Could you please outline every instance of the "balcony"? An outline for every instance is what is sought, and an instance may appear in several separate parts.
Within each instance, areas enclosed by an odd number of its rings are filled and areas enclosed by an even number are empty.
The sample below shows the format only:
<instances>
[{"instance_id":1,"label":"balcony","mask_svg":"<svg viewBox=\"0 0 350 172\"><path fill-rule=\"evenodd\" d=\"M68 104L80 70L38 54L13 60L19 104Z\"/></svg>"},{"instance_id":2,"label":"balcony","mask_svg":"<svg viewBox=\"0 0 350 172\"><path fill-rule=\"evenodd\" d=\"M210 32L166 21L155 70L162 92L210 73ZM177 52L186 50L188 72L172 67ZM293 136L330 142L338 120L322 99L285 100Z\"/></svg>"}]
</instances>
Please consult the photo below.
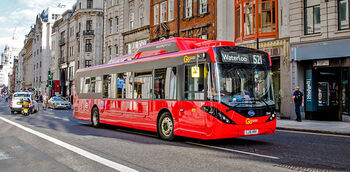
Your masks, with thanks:
<instances>
[{"instance_id":1,"label":"balcony","mask_svg":"<svg viewBox=\"0 0 350 172\"><path fill-rule=\"evenodd\" d=\"M60 46L64 46L65 44L65 40L63 39L64 40L60 40L59 43Z\"/></svg>"},{"instance_id":2,"label":"balcony","mask_svg":"<svg viewBox=\"0 0 350 172\"><path fill-rule=\"evenodd\" d=\"M94 35L94 30L84 30L83 33L83 35Z\"/></svg>"}]
</instances>

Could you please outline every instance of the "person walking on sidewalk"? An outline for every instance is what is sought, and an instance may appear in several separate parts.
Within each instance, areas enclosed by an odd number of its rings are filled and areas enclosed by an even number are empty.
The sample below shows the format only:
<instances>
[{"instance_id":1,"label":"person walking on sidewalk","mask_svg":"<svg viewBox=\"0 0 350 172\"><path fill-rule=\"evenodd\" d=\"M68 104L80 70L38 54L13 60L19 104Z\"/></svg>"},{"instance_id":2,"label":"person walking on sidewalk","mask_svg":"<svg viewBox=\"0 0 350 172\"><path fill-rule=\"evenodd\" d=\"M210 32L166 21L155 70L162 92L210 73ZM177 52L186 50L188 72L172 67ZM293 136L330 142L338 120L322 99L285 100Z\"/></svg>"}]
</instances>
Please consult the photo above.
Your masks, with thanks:
<instances>
[{"instance_id":1,"label":"person walking on sidewalk","mask_svg":"<svg viewBox=\"0 0 350 172\"><path fill-rule=\"evenodd\" d=\"M300 106L304 107L304 103L303 94L300 90L299 92L299 86L296 86L293 95L291 103L292 105L294 100L295 106L295 110L297 117L296 121L300 122L302 121L301 118Z\"/></svg>"},{"instance_id":2,"label":"person walking on sidewalk","mask_svg":"<svg viewBox=\"0 0 350 172\"><path fill-rule=\"evenodd\" d=\"M42 96L42 105L44 110L46 110L48 101L48 97L46 93Z\"/></svg>"}]
</instances>

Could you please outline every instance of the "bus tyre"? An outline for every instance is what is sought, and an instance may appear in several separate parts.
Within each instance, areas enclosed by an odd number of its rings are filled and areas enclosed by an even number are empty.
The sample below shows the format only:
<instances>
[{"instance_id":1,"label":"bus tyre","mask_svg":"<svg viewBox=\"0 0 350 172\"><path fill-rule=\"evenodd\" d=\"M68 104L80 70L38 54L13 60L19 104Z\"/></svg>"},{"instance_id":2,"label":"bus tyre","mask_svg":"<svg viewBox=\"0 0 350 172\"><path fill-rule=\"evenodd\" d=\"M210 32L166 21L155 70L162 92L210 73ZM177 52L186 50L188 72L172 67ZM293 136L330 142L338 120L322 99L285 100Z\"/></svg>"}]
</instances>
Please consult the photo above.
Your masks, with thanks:
<instances>
[{"instance_id":1,"label":"bus tyre","mask_svg":"<svg viewBox=\"0 0 350 172\"><path fill-rule=\"evenodd\" d=\"M162 113L158 122L158 126L157 124L158 130L158 134L161 139L168 140L173 140L175 136L174 135L174 126L173 119L170 113L169 112L166 112Z\"/></svg>"},{"instance_id":2,"label":"bus tyre","mask_svg":"<svg viewBox=\"0 0 350 172\"><path fill-rule=\"evenodd\" d=\"M98 128L100 125L99 115L99 111L97 107L94 107L92 111L92 118L91 116L92 125L93 127Z\"/></svg>"}]
</instances>

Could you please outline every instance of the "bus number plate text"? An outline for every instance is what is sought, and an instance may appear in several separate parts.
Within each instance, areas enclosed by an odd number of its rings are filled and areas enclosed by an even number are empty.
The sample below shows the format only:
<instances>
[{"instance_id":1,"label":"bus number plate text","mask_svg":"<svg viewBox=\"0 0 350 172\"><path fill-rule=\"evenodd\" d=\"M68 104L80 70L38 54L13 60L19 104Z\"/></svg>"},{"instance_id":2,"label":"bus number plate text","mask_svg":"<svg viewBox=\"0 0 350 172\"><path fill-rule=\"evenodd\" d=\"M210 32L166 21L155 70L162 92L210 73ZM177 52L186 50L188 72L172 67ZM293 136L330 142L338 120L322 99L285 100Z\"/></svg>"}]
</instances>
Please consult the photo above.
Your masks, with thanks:
<instances>
[{"instance_id":1,"label":"bus number plate text","mask_svg":"<svg viewBox=\"0 0 350 172\"><path fill-rule=\"evenodd\" d=\"M245 135L258 134L258 129L254 129L256 130L245 130L244 133Z\"/></svg>"}]
</instances>

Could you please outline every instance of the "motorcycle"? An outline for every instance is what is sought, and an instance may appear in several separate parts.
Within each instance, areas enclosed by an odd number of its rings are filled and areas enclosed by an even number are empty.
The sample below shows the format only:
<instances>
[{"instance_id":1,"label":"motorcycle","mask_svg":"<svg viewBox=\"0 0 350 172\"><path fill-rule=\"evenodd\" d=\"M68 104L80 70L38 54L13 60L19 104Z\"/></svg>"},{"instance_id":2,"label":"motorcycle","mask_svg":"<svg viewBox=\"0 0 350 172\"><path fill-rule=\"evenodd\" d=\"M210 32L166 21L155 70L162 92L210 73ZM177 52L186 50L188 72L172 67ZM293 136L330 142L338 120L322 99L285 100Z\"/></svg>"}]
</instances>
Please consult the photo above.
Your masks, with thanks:
<instances>
[{"instance_id":1,"label":"motorcycle","mask_svg":"<svg viewBox=\"0 0 350 172\"><path fill-rule=\"evenodd\" d=\"M22 101L22 115L27 116L30 114L30 103L31 105L30 101Z\"/></svg>"}]
</instances>

